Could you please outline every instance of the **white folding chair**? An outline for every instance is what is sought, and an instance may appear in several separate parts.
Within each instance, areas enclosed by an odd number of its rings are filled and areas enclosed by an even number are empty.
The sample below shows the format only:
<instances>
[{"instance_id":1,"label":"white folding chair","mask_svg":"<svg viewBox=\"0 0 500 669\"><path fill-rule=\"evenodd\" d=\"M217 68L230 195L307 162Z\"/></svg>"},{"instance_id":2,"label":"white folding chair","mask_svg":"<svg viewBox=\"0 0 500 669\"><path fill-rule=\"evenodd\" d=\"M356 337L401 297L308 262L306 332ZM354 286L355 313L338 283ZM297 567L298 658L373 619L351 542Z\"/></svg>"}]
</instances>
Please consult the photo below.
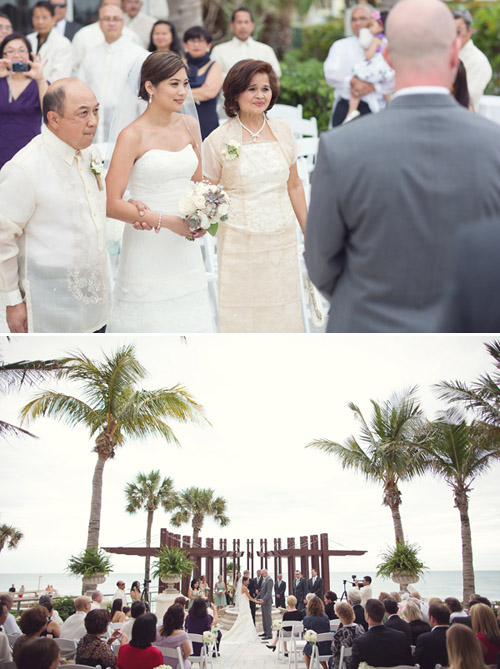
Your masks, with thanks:
<instances>
[{"instance_id":1,"label":"white folding chair","mask_svg":"<svg viewBox=\"0 0 500 669\"><path fill-rule=\"evenodd\" d=\"M278 652L278 661L285 661L286 643L292 638L292 634L296 634L299 638L303 630L303 623L300 621L290 621L287 620L283 621L283 628L279 629L278 636L277 650Z\"/></svg>"},{"instance_id":2,"label":"white folding chair","mask_svg":"<svg viewBox=\"0 0 500 669\"><path fill-rule=\"evenodd\" d=\"M200 656L191 654L188 658L192 665L196 663L200 667L210 667L213 669L213 661L212 656L215 649L215 643L206 646L203 639L203 634L188 633L188 637L191 643L200 643L201 645Z\"/></svg>"},{"instance_id":3,"label":"white folding chair","mask_svg":"<svg viewBox=\"0 0 500 669\"><path fill-rule=\"evenodd\" d=\"M306 644L302 637L303 629L303 624L301 628L294 626L288 646L288 666L291 667L293 662L295 669L298 669L298 662L305 662L303 658L303 651Z\"/></svg>"},{"instance_id":4,"label":"white folding chair","mask_svg":"<svg viewBox=\"0 0 500 669\"><path fill-rule=\"evenodd\" d=\"M332 619L334 620L330 620L330 631L334 631L338 630L339 627L341 622L340 619Z\"/></svg>"},{"instance_id":5,"label":"white folding chair","mask_svg":"<svg viewBox=\"0 0 500 669\"><path fill-rule=\"evenodd\" d=\"M19 634L6 634L10 646L12 649L14 645L17 640L21 635Z\"/></svg>"},{"instance_id":6,"label":"white folding chair","mask_svg":"<svg viewBox=\"0 0 500 669\"><path fill-rule=\"evenodd\" d=\"M71 660L75 658L76 653L77 641L72 639L60 638L55 638L54 640L59 647L60 655L62 659Z\"/></svg>"},{"instance_id":7,"label":"white folding chair","mask_svg":"<svg viewBox=\"0 0 500 669\"><path fill-rule=\"evenodd\" d=\"M350 647L342 646L339 661L339 669L347 669L347 664L346 659L351 657L352 653L352 647Z\"/></svg>"},{"instance_id":8,"label":"white folding chair","mask_svg":"<svg viewBox=\"0 0 500 669\"><path fill-rule=\"evenodd\" d=\"M301 137L296 140L298 158L302 158L307 167L308 175L308 180L314 168L319 144L319 137Z\"/></svg>"},{"instance_id":9,"label":"white folding chair","mask_svg":"<svg viewBox=\"0 0 500 669\"><path fill-rule=\"evenodd\" d=\"M298 118L287 120L292 129L293 133L297 139L304 137L311 137L315 138L319 137L318 132L317 120L314 116L309 119Z\"/></svg>"},{"instance_id":10,"label":"white folding chair","mask_svg":"<svg viewBox=\"0 0 500 669\"><path fill-rule=\"evenodd\" d=\"M301 119L303 116L303 106L300 104L295 107L295 106L283 104L275 104L271 110L269 110L268 115L285 120L296 119Z\"/></svg>"},{"instance_id":11,"label":"white folding chair","mask_svg":"<svg viewBox=\"0 0 500 669\"><path fill-rule=\"evenodd\" d=\"M317 642L314 644L313 649L311 656L311 661L310 665L311 669L321 669L320 662L324 662L328 663L328 661L332 654L331 653L319 655L319 643L324 642L329 642L329 647L331 647L331 643L333 639L335 632L327 632L325 633L317 633Z\"/></svg>"},{"instance_id":12,"label":"white folding chair","mask_svg":"<svg viewBox=\"0 0 500 669\"><path fill-rule=\"evenodd\" d=\"M182 669L184 666L184 660L182 652L182 649L179 645L175 648L170 648L159 645L153 644L153 646L159 650L162 654L164 660L166 660L165 664L170 664L169 660L173 659L177 660L177 665L178 669Z\"/></svg>"},{"instance_id":13,"label":"white folding chair","mask_svg":"<svg viewBox=\"0 0 500 669\"><path fill-rule=\"evenodd\" d=\"M120 632L124 624L124 622L119 622L117 623L109 623L108 628L110 631L111 629L111 633L118 629Z\"/></svg>"},{"instance_id":14,"label":"white folding chair","mask_svg":"<svg viewBox=\"0 0 500 669\"><path fill-rule=\"evenodd\" d=\"M217 261L217 251L216 238L208 233L199 239L200 242L205 265L209 295L212 302L216 322L218 319L218 295L217 282L218 278Z\"/></svg>"}]
</instances>

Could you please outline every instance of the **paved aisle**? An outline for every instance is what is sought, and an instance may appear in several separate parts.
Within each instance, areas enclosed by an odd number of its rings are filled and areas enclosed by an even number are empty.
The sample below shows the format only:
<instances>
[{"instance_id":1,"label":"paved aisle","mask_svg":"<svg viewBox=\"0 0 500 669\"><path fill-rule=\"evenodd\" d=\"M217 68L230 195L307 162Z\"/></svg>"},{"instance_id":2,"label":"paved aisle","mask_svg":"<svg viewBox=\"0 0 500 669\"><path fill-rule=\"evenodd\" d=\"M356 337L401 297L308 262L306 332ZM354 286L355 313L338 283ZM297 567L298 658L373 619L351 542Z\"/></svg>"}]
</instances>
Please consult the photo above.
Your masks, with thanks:
<instances>
[{"instance_id":1,"label":"paved aisle","mask_svg":"<svg viewBox=\"0 0 500 669\"><path fill-rule=\"evenodd\" d=\"M277 660L277 651L272 651L259 642L255 642L250 644L221 646L221 657L214 661L214 669L237 669L240 667L258 669L267 669L273 667L279 667L286 669L288 665Z\"/></svg>"}]
</instances>

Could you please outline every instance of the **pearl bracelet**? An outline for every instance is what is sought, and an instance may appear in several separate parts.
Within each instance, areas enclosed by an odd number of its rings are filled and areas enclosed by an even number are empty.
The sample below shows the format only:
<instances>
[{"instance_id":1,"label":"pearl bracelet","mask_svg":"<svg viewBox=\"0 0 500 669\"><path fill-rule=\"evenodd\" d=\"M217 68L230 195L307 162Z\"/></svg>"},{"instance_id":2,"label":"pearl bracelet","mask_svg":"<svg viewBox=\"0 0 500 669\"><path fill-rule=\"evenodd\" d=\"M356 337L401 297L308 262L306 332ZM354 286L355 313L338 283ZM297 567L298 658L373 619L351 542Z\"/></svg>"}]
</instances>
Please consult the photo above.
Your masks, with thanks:
<instances>
[{"instance_id":1,"label":"pearl bracelet","mask_svg":"<svg viewBox=\"0 0 500 669\"><path fill-rule=\"evenodd\" d=\"M159 214L158 223L156 227L154 228L155 232L155 233L159 233L161 228L161 223L163 215L163 214L161 211Z\"/></svg>"}]
</instances>

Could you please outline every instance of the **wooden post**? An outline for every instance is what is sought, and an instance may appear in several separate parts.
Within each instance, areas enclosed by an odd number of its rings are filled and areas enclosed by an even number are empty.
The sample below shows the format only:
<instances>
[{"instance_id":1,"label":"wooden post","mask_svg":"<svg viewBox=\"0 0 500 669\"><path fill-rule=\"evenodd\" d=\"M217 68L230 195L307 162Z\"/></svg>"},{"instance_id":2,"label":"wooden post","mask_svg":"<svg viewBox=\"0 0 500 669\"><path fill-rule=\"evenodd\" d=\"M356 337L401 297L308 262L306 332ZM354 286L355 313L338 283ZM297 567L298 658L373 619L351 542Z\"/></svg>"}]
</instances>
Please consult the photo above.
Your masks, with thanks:
<instances>
[{"instance_id":1,"label":"wooden post","mask_svg":"<svg viewBox=\"0 0 500 669\"><path fill-rule=\"evenodd\" d=\"M293 585L295 577L295 557L287 557L288 567L288 594L293 596ZM287 539L287 548L291 549L295 549L295 538L293 537Z\"/></svg>"},{"instance_id":2,"label":"wooden post","mask_svg":"<svg viewBox=\"0 0 500 669\"><path fill-rule=\"evenodd\" d=\"M319 556L315 555L311 555L311 568L314 568L318 573L318 575L322 577L323 575L320 570L319 565ZM310 535L310 548L313 550L319 550L318 535Z\"/></svg>"},{"instance_id":3,"label":"wooden post","mask_svg":"<svg viewBox=\"0 0 500 669\"><path fill-rule=\"evenodd\" d=\"M213 556L207 556L205 561L206 579L207 584L211 587L208 595L209 602L213 601L212 592L214 585L215 585L214 581ZM213 552L214 548L214 542L213 538L207 538L206 543L206 547Z\"/></svg>"},{"instance_id":4,"label":"wooden post","mask_svg":"<svg viewBox=\"0 0 500 669\"><path fill-rule=\"evenodd\" d=\"M330 588L330 572L329 568L328 543L328 533L324 533L320 535L320 544L321 554L320 558L321 564L321 577L323 578L324 586L324 591L327 592Z\"/></svg>"},{"instance_id":5,"label":"wooden post","mask_svg":"<svg viewBox=\"0 0 500 669\"><path fill-rule=\"evenodd\" d=\"M191 546L191 537L185 534L182 538L182 549L186 551L189 557L191 556L190 550ZM187 594L188 590L190 586L190 576L183 576L182 581L181 594ZM193 571L193 578L196 574L196 566Z\"/></svg>"},{"instance_id":6,"label":"wooden post","mask_svg":"<svg viewBox=\"0 0 500 669\"><path fill-rule=\"evenodd\" d=\"M301 569L302 574L304 578L309 579L309 573L308 558L306 553L308 549L308 536L301 536L299 539L300 544L300 548L303 553L300 557Z\"/></svg>"}]
</instances>

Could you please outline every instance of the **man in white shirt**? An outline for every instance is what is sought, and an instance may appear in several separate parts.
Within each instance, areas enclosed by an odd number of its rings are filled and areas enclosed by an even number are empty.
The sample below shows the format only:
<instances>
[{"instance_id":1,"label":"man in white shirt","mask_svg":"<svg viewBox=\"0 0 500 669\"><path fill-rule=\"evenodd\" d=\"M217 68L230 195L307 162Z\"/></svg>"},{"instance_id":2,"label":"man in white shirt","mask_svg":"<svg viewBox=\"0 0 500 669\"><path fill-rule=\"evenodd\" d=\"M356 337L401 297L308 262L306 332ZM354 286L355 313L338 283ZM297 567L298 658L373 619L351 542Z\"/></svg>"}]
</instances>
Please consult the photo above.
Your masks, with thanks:
<instances>
[{"instance_id":1,"label":"man in white shirt","mask_svg":"<svg viewBox=\"0 0 500 669\"><path fill-rule=\"evenodd\" d=\"M57 31L55 27L56 20L54 7L49 4L41 5L37 3L33 9L32 18L33 27L35 32L28 34L27 38L31 45L33 53L39 56L43 64L43 76L51 83L59 79L70 76L72 69L72 51L71 42Z\"/></svg>"},{"instance_id":2,"label":"man in white shirt","mask_svg":"<svg viewBox=\"0 0 500 669\"><path fill-rule=\"evenodd\" d=\"M12 660L12 656L8 639L5 632L3 628L9 612L6 604L0 602L0 661L4 660L5 661L9 662Z\"/></svg>"},{"instance_id":3,"label":"man in white shirt","mask_svg":"<svg viewBox=\"0 0 500 669\"><path fill-rule=\"evenodd\" d=\"M6 634L14 634L21 635L22 633L14 617L10 612L12 608L13 604L13 598L9 594L5 594L0 597L0 603L5 604L7 608L8 613L5 621L3 624L3 629Z\"/></svg>"},{"instance_id":4,"label":"man in white shirt","mask_svg":"<svg viewBox=\"0 0 500 669\"><path fill-rule=\"evenodd\" d=\"M103 43L105 39L104 34L101 29L101 23L98 21L79 30L72 42L73 58L72 75L77 76L81 65L86 54L95 47ZM138 35L127 27L123 27L122 36L131 42L141 46L141 41ZM101 0L99 8L109 4L115 5L121 7L121 0Z\"/></svg>"},{"instance_id":5,"label":"man in white shirt","mask_svg":"<svg viewBox=\"0 0 500 669\"><path fill-rule=\"evenodd\" d=\"M101 609L101 604L103 600L103 597L101 592L97 590L92 593L91 596L92 601L91 605L91 609Z\"/></svg>"},{"instance_id":6,"label":"man in white shirt","mask_svg":"<svg viewBox=\"0 0 500 669\"><path fill-rule=\"evenodd\" d=\"M91 609L91 601L90 597L84 596L80 596L74 600L74 605L76 610L75 614L68 617L61 627L61 638L79 640L87 633L84 622L87 614Z\"/></svg>"},{"instance_id":7,"label":"man in white shirt","mask_svg":"<svg viewBox=\"0 0 500 669\"><path fill-rule=\"evenodd\" d=\"M94 92L81 82L73 79L63 79L50 86L44 98L44 127L41 134L15 155L0 172L0 294L6 306L6 319L11 332L93 332L102 329L107 320L109 309L109 295L107 279L105 192L100 169L100 155L91 147L98 121L98 105Z\"/></svg>"},{"instance_id":8,"label":"man in white shirt","mask_svg":"<svg viewBox=\"0 0 500 669\"><path fill-rule=\"evenodd\" d=\"M146 50L130 42L122 36L123 26L123 12L117 5L108 4L99 8L99 24L106 40L88 52L85 57L79 71L78 78L88 84L96 94L100 104L100 117L96 137L98 143L107 142L112 119L124 89L130 69L137 63L142 63L149 54Z\"/></svg>"},{"instance_id":9,"label":"man in white shirt","mask_svg":"<svg viewBox=\"0 0 500 669\"><path fill-rule=\"evenodd\" d=\"M377 102L380 109L384 108L386 104L384 94L392 92L393 86L393 81L382 84L374 84L360 80L353 75L353 66L365 60L365 55L359 40L359 36L361 28L367 28L373 9L370 5L358 5L353 8L351 16L351 26L353 35L336 41L330 49L324 64L324 72L327 83L335 88L332 122L333 127L341 125L347 115L351 90L360 98L358 110L361 115L370 113L370 108L364 97L373 92L377 92Z\"/></svg>"},{"instance_id":10,"label":"man in white shirt","mask_svg":"<svg viewBox=\"0 0 500 669\"><path fill-rule=\"evenodd\" d=\"M125 621L120 631L130 640L132 636L132 629L136 619L147 611L144 603L139 601L134 601L131 606L131 617Z\"/></svg>"},{"instance_id":11,"label":"man in white shirt","mask_svg":"<svg viewBox=\"0 0 500 669\"><path fill-rule=\"evenodd\" d=\"M75 22L70 22L66 20L67 8L67 4L66 0L49 0L54 9L56 22L55 29L62 35L71 41L78 30L82 29L82 24Z\"/></svg>"},{"instance_id":12,"label":"man in white shirt","mask_svg":"<svg viewBox=\"0 0 500 669\"><path fill-rule=\"evenodd\" d=\"M356 587L360 590L360 593L362 598L361 603L363 607L365 606L367 601L372 598L372 591L371 584L372 580L370 576L364 576L361 585L356 578L355 583Z\"/></svg>"},{"instance_id":13,"label":"man in white shirt","mask_svg":"<svg viewBox=\"0 0 500 669\"><path fill-rule=\"evenodd\" d=\"M113 600L118 599L122 599L123 605L124 606L128 605L127 604L127 597L125 591L125 584L126 583L121 580L119 580L116 585L117 585L117 589L113 597Z\"/></svg>"},{"instance_id":14,"label":"man in white shirt","mask_svg":"<svg viewBox=\"0 0 500 669\"><path fill-rule=\"evenodd\" d=\"M461 42L461 47L459 56L463 63L466 71L469 94L476 113L478 111L479 103L485 89L492 77L492 68L485 54L473 43L472 36L473 31L472 24L472 17L469 11L465 10L455 10L453 13L457 30L457 34Z\"/></svg>"},{"instance_id":15,"label":"man in white shirt","mask_svg":"<svg viewBox=\"0 0 500 669\"><path fill-rule=\"evenodd\" d=\"M248 58L265 61L270 64L278 77L281 75L279 63L273 49L269 46L253 39L251 36L255 26L251 12L247 9L242 7L235 10L233 13L230 26L234 36L230 41L218 45L214 47L211 53L212 60L220 63L224 78L235 63Z\"/></svg>"},{"instance_id":16,"label":"man in white shirt","mask_svg":"<svg viewBox=\"0 0 500 669\"><path fill-rule=\"evenodd\" d=\"M156 20L155 18L146 14L141 11L143 4L142 0L123 0L124 19L125 25L136 33L140 39L143 46L146 50L149 46L152 28Z\"/></svg>"}]
</instances>

